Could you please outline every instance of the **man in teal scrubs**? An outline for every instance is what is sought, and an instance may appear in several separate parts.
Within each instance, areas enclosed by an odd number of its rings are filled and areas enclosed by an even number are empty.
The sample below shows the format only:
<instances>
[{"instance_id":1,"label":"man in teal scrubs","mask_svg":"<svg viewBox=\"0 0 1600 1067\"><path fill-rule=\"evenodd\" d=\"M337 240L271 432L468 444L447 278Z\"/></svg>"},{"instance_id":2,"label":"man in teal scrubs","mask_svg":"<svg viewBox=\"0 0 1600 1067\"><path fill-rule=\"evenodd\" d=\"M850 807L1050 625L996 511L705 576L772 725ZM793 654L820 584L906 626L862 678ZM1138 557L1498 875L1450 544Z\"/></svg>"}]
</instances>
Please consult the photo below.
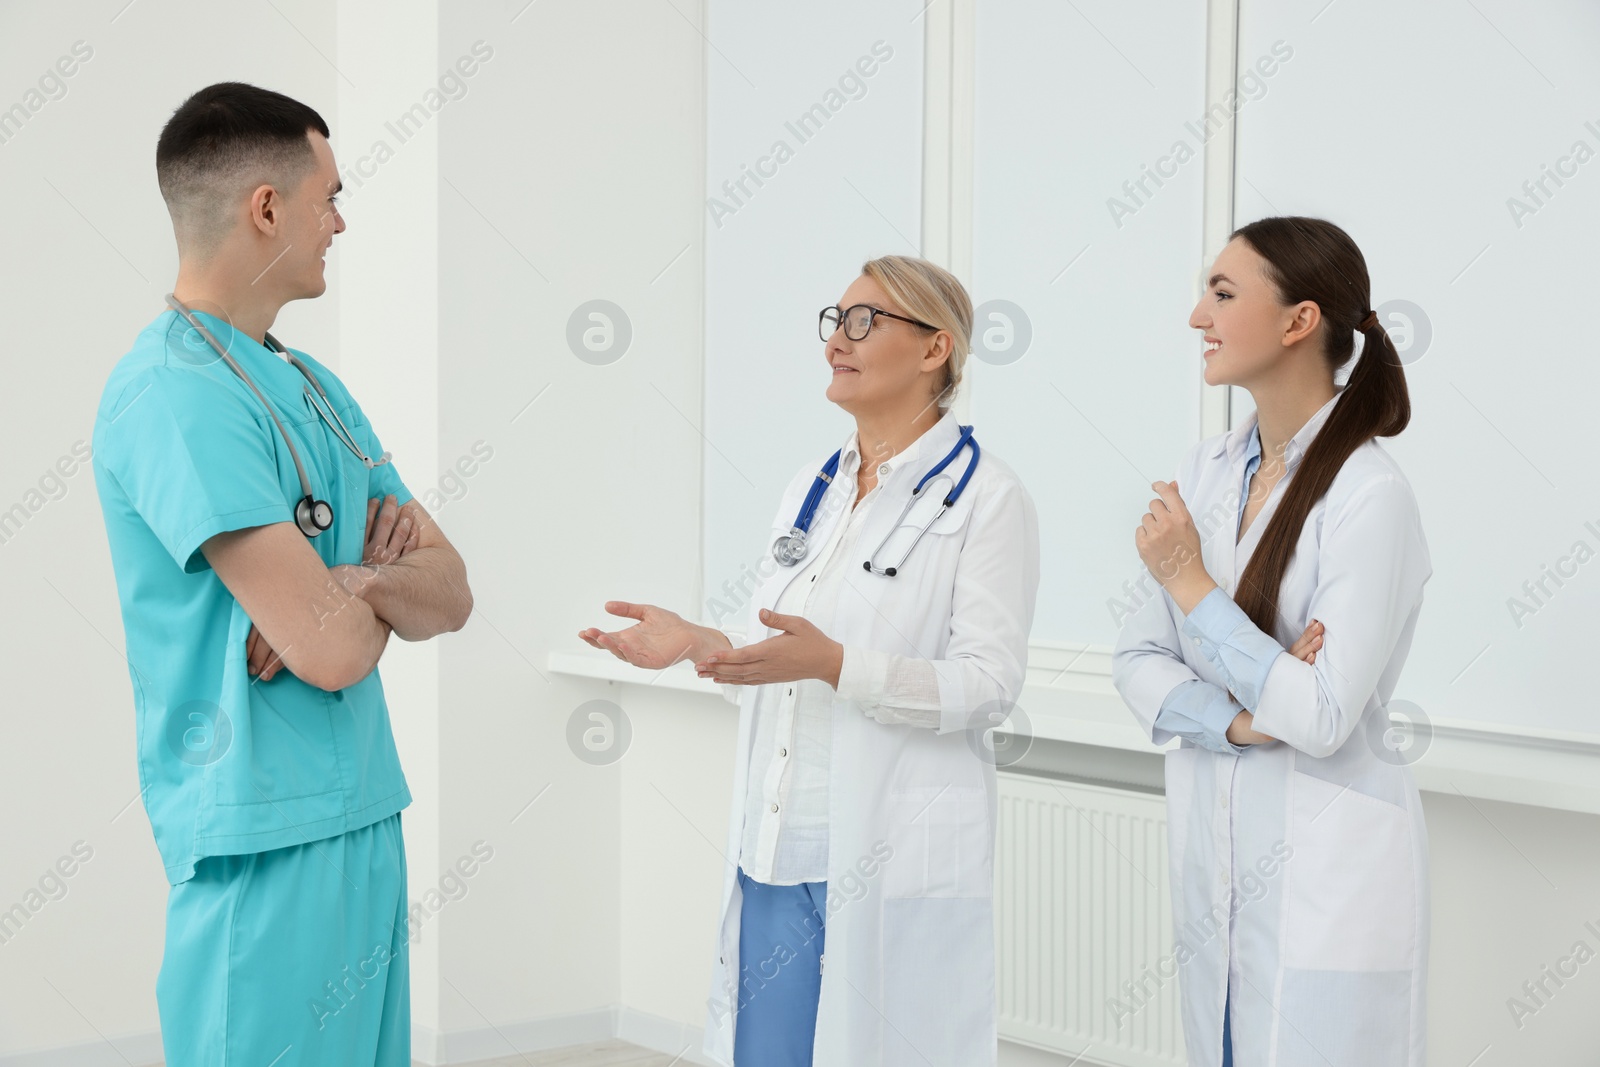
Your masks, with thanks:
<instances>
[{"instance_id":1,"label":"man in teal scrubs","mask_svg":"<svg viewBox=\"0 0 1600 1067\"><path fill-rule=\"evenodd\" d=\"M136 711L138 764L143 799L170 885L164 955L156 988L167 1067L258 1064L264 1067L410 1067L406 875L399 812L410 803L376 666L390 635L418 641L464 626L473 604L461 558L403 483L362 410L333 372L302 352L290 350L321 384L325 401L298 368L263 342L281 306L325 292L323 256L344 225L334 199L341 185L321 116L288 97L238 82L201 89L174 113L157 143L157 177L174 223L181 261L173 293L252 380L260 395L173 309L158 314L110 372L93 433L93 466L120 597ZM317 498L332 507L332 525L309 537L294 517L304 493L287 436Z\"/></svg>"}]
</instances>

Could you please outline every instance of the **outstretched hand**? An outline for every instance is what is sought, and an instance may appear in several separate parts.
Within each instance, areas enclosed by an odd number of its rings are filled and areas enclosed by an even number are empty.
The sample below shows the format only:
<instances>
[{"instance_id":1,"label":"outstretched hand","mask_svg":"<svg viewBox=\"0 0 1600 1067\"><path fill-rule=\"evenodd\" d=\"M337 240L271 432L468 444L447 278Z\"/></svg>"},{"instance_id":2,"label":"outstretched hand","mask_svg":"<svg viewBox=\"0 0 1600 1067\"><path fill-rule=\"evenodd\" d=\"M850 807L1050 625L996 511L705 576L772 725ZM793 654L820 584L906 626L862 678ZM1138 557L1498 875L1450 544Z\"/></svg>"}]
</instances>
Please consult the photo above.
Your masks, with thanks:
<instances>
[{"instance_id":1,"label":"outstretched hand","mask_svg":"<svg viewBox=\"0 0 1600 1067\"><path fill-rule=\"evenodd\" d=\"M609 651L618 658L644 669L659 670L685 659L708 653L719 647L731 647L721 632L690 623L672 611L654 606L620 601L607 601L604 609L611 614L636 620L636 625L608 633L593 626L580 631L578 636L591 646Z\"/></svg>"},{"instance_id":2,"label":"outstretched hand","mask_svg":"<svg viewBox=\"0 0 1600 1067\"><path fill-rule=\"evenodd\" d=\"M733 650L716 652L696 664L698 674L719 683L753 685L818 678L837 688L843 659L843 646L826 635L812 623L801 616L784 615L763 608L760 617L761 622L782 632L770 638Z\"/></svg>"}]
</instances>

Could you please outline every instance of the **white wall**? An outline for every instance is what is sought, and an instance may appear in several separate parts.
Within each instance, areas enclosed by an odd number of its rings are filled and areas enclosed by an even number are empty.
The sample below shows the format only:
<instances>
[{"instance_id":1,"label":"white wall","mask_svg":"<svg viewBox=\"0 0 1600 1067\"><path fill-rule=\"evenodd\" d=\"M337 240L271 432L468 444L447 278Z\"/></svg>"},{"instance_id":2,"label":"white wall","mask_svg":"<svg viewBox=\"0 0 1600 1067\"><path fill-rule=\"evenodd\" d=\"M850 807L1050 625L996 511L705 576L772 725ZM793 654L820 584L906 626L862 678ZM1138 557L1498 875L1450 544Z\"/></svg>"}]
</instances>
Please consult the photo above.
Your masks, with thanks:
<instances>
[{"instance_id":1,"label":"white wall","mask_svg":"<svg viewBox=\"0 0 1600 1067\"><path fill-rule=\"evenodd\" d=\"M867 258L886 254L922 254L923 24L913 0L867 5L838 0L801 5L708 0L706 29L715 47L706 54L705 275L705 623L742 626L744 597L724 584L745 581L757 558L749 543L766 533L783 487L799 466L824 460L853 428L848 416L824 399L830 378L816 324L820 309L838 301Z\"/></svg>"},{"instance_id":2,"label":"white wall","mask_svg":"<svg viewBox=\"0 0 1600 1067\"><path fill-rule=\"evenodd\" d=\"M454 57L480 37L496 49L469 96L444 115L441 163L440 463L447 466L482 439L494 453L439 518L468 561L478 610L466 632L441 644L441 863L448 863L481 837L497 850L465 899L441 913L441 1027L449 1032L605 1008L618 1002L624 948L618 920L622 884L618 829L622 767L586 765L568 748L568 720L582 702L606 693L549 674L548 652L579 647L578 629L611 622L601 608L607 598L630 598L688 609L697 588L700 434L700 216L702 40L691 23L695 8L632 0L617 5L538 3L510 22L520 4L441 5L441 56ZM632 326L629 347L612 363L581 360L566 343L569 316L595 298L618 305ZM638 715L633 723L635 745L650 745L666 724Z\"/></svg>"},{"instance_id":3,"label":"white wall","mask_svg":"<svg viewBox=\"0 0 1600 1067\"><path fill-rule=\"evenodd\" d=\"M1072 551L1043 551L1035 637L1113 645L1121 619L1107 605L1124 600L1121 584L1142 570L1129 533L1150 497L1149 482L1172 477L1184 449L1200 436L1201 363L1186 315L1202 250L1204 143L1184 126L1205 112L1205 4L1173 0L1158 5L1103 2L1062 5L1003 0L976 4L971 277L966 278L977 307L972 376L972 422L985 450L1005 459L1034 493L1041 529Z\"/></svg>"}]
</instances>

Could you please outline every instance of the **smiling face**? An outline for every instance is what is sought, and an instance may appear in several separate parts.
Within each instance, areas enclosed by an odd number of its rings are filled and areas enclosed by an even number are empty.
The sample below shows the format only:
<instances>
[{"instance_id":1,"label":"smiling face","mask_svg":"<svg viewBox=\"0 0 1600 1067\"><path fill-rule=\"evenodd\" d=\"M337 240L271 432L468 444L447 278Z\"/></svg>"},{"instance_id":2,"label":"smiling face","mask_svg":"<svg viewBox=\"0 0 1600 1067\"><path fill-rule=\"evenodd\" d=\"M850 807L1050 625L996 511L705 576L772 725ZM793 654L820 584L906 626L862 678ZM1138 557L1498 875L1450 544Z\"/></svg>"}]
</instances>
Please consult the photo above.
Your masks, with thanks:
<instances>
[{"instance_id":1,"label":"smiling face","mask_svg":"<svg viewBox=\"0 0 1600 1067\"><path fill-rule=\"evenodd\" d=\"M1284 306L1277 288L1266 273L1266 260L1246 241L1236 237L1223 248L1210 271L1207 288L1191 314L1189 325L1203 332L1204 381L1209 385L1234 385L1248 387L1273 372L1294 345L1316 336L1321 327L1321 313L1316 304L1308 301Z\"/></svg>"},{"instance_id":2,"label":"smiling face","mask_svg":"<svg viewBox=\"0 0 1600 1067\"><path fill-rule=\"evenodd\" d=\"M944 364L950 353L951 339L946 332L926 329L906 321L876 315L865 338L858 341L847 338L842 323L826 341L824 354L833 372L826 396L852 415L912 406L932 405L946 373ZM891 301L879 284L863 274L845 292L836 306L844 310L861 303L895 315L912 317Z\"/></svg>"},{"instance_id":3,"label":"smiling face","mask_svg":"<svg viewBox=\"0 0 1600 1067\"><path fill-rule=\"evenodd\" d=\"M342 185L330 145L321 134L314 130L307 133L316 164L292 191L280 191L282 212L280 238L288 248L269 269L267 277L272 277L285 300L320 296L326 290L325 257L335 234L343 232L345 225L337 209L336 196Z\"/></svg>"}]
</instances>

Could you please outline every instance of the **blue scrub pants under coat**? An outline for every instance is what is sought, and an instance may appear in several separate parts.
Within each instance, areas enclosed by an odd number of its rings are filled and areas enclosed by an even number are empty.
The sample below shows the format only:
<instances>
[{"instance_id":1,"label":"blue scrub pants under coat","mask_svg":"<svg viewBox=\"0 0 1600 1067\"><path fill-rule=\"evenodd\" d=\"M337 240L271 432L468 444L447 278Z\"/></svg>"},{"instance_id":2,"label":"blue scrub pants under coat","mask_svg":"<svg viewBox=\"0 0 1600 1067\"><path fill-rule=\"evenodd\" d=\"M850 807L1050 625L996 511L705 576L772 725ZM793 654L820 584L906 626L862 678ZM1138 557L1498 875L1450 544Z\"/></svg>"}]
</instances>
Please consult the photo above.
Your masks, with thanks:
<instances>
[{"instance_id":1,"label":"blue scrub pants under coat","mask_svg":"<svg viewBox=\"0 0 1600 1067\"><path fill-rule=\"evenodd\" d=\"M742 892L740 927L740 982L736 1014L734 1060L736 1067L807 1067L811 1065L820 989L826 907L826 881L810 882L793 885L770 885L750 879L741 868L737 873Z\"/></svg>"},{"instance_id":2,"label":"blue scrub pants under coat","mask_svg":"<svg viewBox=\"0 0 1600 1067\"><path fill-rule=\"evenodd\" d=\"M330 838L253 854L206 857L198 862L194 878L169 888L164 955L157 983L157 1000L167 1067L411 1067L406 871L399 813L373 824Z\"/></svg>"}]
</instances>

